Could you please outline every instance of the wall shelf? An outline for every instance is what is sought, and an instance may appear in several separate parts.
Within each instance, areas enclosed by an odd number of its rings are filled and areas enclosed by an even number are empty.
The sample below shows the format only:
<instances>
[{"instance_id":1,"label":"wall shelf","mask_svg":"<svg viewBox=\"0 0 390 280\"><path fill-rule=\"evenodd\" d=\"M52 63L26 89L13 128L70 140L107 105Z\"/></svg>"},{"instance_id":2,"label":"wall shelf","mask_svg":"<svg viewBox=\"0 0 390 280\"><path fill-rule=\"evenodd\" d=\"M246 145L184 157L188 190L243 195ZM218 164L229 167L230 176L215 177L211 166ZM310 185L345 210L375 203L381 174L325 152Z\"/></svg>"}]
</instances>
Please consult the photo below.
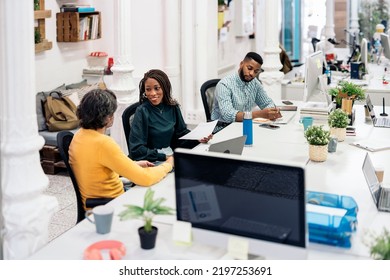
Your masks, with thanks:
<instances>
[{"instance_id":1,"label":"wall shelf","mask_svg":"<svg viewBox=\"0 0 390 280\"><path fill-rule=\"evenodd\" d=\"M75 12L64 12L56 14L57 30L57 42L77 42L84 41L93 40L101 38L101 16L100 12L87 12L83 13Z\"/></svg>"},{"instance_id":2,"label":"wall shelf","mask_svg":"<svg viewBox=\"0 0 390 280\"><path fill-rule=\"evenodd\" d=\"M45 26L45 19L50 18L52 13L51 14L51 10L45 10L45 0L40 0L39 3L40 10L35 10L34 13L34 18L37 22L37 26L34 27L34 31L36 30L39 32L40 36L40 42L35 44L35 53L39 53L52 48L52 42L51 42L46 39Z\"/></svg>"}]
</instances>

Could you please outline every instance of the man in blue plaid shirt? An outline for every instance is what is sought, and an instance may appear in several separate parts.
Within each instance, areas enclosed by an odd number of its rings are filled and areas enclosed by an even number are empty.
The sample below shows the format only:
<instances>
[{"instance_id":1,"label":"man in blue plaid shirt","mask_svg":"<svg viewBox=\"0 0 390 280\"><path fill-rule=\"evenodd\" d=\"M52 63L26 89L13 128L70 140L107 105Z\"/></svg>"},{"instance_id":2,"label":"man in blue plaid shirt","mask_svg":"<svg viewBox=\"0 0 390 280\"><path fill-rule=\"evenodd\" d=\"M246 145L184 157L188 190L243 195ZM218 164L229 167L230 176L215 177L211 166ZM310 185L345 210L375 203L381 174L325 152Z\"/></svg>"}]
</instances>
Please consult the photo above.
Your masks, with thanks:
<instances>
[{"instance_id":1,"label":"man in blue plaid shirt","mask_svg":"<svg viewBox=\"0 0 390 280\"><path fill-rule=\"evenodd\" d=\"M262 57L258 54L254 52L249 52L241 63L238 71L220 80L216 87L215 98L211 118L213 120L218 120L219 122L218 126L225 126L233 122L243 122L243 117L245 111L252 111L252 118L257 118L259 117L274 120L281 117L279 109L275 107L275 105L271 98L267 95L260 81L256 78L261 71L261 67L263 63ZM261 110L252 110L257 105Z\"/></svg>"}]
</instances>

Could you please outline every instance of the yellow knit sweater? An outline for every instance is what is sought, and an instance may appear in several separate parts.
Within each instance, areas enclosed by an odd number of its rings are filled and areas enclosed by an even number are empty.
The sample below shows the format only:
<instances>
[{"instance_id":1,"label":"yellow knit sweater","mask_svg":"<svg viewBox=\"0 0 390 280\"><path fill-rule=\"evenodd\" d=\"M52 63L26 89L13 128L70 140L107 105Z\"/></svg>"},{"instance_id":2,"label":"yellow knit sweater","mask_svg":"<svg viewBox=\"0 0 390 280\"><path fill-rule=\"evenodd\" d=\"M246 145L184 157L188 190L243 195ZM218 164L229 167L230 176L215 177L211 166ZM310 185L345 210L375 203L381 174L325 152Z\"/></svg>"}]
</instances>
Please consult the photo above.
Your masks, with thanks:
<instances>
[{"instance_id":1,"label":"yellow knit sweater","mask_svg":"<svg viewBox=\"0 0 390 280\"><path fill-rule=\"evenodd\" d=\"M112 197L113 198L121 195L124 191L122 182L119 178L120 175L141 186L149 186L158 182L163 178L172 170L172 166L168 163L164 163L158 166L143 168L126 156L115 141L110 137L94 130L81 128L75 133L69 149L69 161L78 183L85 208L85 202L86 198Z\"/></svg>"}]
</instances>

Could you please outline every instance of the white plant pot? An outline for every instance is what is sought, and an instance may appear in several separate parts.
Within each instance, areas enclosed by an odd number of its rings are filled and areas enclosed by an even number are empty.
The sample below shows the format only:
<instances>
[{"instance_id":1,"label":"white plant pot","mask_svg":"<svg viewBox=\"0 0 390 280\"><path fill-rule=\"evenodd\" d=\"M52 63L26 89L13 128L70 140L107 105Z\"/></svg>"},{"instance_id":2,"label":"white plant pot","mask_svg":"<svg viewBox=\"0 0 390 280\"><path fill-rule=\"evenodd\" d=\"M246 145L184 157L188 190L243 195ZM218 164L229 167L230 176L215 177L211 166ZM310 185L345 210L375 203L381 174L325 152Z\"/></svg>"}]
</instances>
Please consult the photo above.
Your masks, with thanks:
<instances>
[{"instance_id":1,"label":"white plant pot","mask_svg":"<svg viewBox=\"0 0 390 280\"><path fill-rule=\"evenodd\" d=\"M328 145L309 145L309 156L310 160L317 162L321 162L326 161L328 153Z\"/></svg>"},{"instance_id":2,"label":"white plant pot","mask_svg":"<svg viewBox=\"0 0 390 280\"><path fill-rule=\"evenodd\" d=\"M341 128L331 127L330 130L330 135L335 136L337 138L338 142L341 142L345 140L346 134L346 128Z\"/></svg>"}]
</instances>

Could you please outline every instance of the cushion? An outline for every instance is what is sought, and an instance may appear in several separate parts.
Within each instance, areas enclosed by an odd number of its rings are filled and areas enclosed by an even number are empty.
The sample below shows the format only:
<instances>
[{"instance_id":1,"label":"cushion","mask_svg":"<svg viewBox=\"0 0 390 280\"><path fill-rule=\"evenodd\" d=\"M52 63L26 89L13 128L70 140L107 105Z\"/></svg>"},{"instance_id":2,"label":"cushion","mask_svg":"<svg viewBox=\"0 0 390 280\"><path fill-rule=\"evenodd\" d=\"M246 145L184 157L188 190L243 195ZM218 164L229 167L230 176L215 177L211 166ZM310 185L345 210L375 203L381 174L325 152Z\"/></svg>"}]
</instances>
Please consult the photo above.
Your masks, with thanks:
<instances>
[{"instance_id":1,"label":"cushion","mask_svg":"<svg viewBox=\"0 0 390 280\"><path fill-rule=\"evenodd\" d=\"M88 85L87 80L88 79L85 79L80 82L67 85L66 84L66 89L76 89L84 87Z\"/></svg>"},{"instance_id":2,"label":"cushion","mask_svg":"<svg viewBox=\"0 0 390 280\"><path fill-rule=\"evenodd\" d=\"M43 130L45 131L38 131L39 135L43 137L45 141L45 145L57 146L57 135L59 132L60 131L54 132L50 132L47 130ZM77 127L76 129L70 130L71 132L76 133L78 129Z\"/></svg>"},{"instance_id":3,"label":"cushion","mask_svg":"<svg viewBox=\"0 0 390 280\"><path fill-rule=\"evenodd\" d=\"M74 103L76 107L78 106L80 102L79 95L79 91L83 89L69 89L61 91L62 95L62 96L66 96Z\"/></svg>"},{"instance_id":4,"label":"cushion","mask_svg":"<svg viewBox=\"0 0 390 280\"><path fill-rule=\"evenodd\" d=\"M47 129L46 121L45 119L43 107L43 103L46 99L47 96L53 91L61 91L66 89L65 84L64 84L52 90L44 92L38 92L36 96L36 111L37 115L38 131L48 130Z\"/></svg>"}]
</instances>

